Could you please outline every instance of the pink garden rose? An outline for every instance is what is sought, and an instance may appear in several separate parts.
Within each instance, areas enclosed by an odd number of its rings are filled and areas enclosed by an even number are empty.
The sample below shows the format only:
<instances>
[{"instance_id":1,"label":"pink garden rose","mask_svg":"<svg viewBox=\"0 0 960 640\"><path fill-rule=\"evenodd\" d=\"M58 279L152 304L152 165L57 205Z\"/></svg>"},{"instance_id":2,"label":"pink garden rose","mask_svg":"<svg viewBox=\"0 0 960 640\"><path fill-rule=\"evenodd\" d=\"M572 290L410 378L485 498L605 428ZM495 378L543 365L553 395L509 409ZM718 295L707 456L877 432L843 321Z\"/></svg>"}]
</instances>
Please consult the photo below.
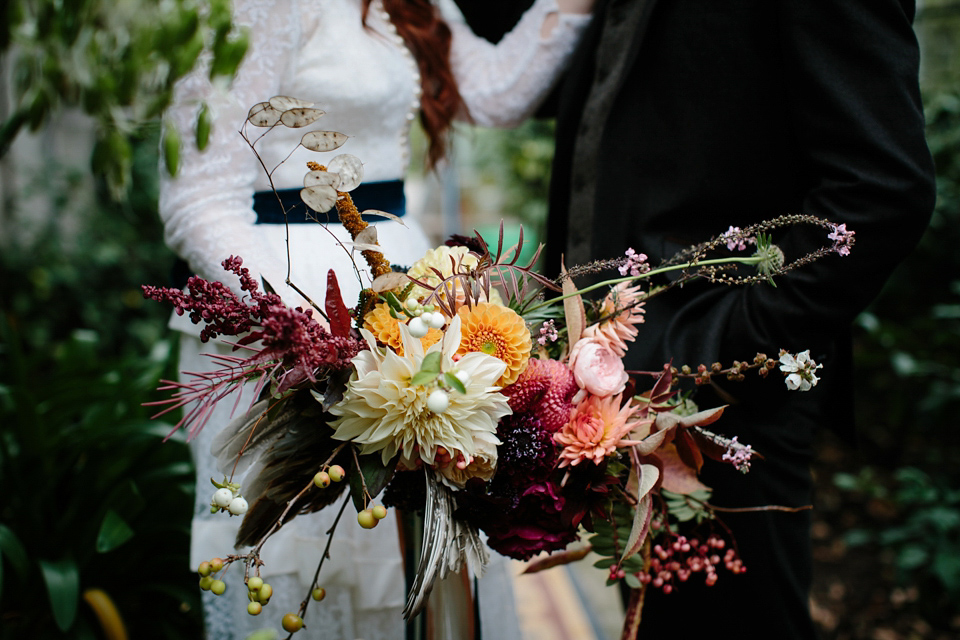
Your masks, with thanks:
<instances>
[{"instance_id":1,"label":"pink garden rose","mask_svg":"<svg viewBox=\"0 0 960 640\"><path fill-rule=\"evenodd\" d=\"M605 342L590 338L584 338L577 342L571 352L569 365L574 374L574 378L579 387L598 397L603 398L622 392L628 379L622 360Z\"/></svg>"}]
</instances>

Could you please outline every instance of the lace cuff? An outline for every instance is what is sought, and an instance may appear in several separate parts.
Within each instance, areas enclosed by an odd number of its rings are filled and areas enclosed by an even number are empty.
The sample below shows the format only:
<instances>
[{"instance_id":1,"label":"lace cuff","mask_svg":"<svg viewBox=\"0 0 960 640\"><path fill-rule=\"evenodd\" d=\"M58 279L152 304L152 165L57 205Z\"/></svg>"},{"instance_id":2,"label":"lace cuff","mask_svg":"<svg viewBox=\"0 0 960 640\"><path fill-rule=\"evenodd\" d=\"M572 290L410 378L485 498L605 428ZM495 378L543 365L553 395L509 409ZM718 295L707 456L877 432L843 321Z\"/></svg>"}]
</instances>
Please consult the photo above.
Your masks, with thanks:
<instances>
[{"instance_id":1,"label":"lace cuff","mask_svg":"<svg viewBox=\"0 0 960 640\"><path fill-rule=\"evenodd\" d=\"M537 0L511 31L496 46L477 36L461 21L450 20L453 39L451 62L472 122L482 126L512 127L519 124L534 112L556 82L592 16L588 14L559 13L558 22L547 37L540 36L545 19L560 11L555 0Z\"/></svg>"}]
</instances>

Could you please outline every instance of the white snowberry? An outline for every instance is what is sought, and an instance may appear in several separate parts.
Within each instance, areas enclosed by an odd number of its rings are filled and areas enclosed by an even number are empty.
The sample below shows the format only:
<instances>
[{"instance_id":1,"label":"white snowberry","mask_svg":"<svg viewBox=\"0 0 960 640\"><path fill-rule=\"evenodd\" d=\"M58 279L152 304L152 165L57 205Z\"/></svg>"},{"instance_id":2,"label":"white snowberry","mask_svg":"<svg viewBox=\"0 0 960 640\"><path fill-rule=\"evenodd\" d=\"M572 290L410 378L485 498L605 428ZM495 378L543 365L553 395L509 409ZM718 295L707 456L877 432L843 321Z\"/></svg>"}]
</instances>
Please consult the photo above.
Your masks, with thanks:
<instances>
[{"instance_id":1,"label":"white snowberry","mask_svg":"<svg viewBox=\"0 0 960 640\"><path fill-rule=\"evenodd\" d=\"M446 392L440 389L437 389L430 394L427 399L427 406L433 413L442 414L449 408L450 402L449 397Z\"/></svg>"},{"instance_id":2,"label":"white snowberry","mask_svg":"<svg viewBox=\"0 0 960 640\"><path fill-rule=\"evenodd\" d=\"M213 495L213 504L221 508L227 508L234 498L233 492L227 488L220 488Z\"/></svg>"},{"instance_id":3,"label":"white snowberry","mask_svg":"<svg viewBox=\"0 0 960 640\"><path fill-rule=\"evenodd\" d=\"M422 318L416 317L417 318L412 318L408 324L408 328L412 337L417 338L421 338L427 335L429 328Z\"/></svg>"},{"instance_id":4,"label":"white snowberry","mask_svg":"<svg viewBox=\"0 0 960 640\"><path fill-rule=\"evenodd\" d=\"M243 498L238 496L232 500L229 504L228 509L232 515L242 515L246 513L248 509L248 505L247 501Z\"/></svg>"},{"instance_id":5,"label":"white snowberry","mask_svg":"<svg viewBox=\"0 0 960 640\"><path fill-rule=\"evenodd\" d=\"M442 329L446 322L446 319L442 313L438 312L431 313L425 313L421 316L429 328L438 329Z\"/></svg>"}]
</instances>

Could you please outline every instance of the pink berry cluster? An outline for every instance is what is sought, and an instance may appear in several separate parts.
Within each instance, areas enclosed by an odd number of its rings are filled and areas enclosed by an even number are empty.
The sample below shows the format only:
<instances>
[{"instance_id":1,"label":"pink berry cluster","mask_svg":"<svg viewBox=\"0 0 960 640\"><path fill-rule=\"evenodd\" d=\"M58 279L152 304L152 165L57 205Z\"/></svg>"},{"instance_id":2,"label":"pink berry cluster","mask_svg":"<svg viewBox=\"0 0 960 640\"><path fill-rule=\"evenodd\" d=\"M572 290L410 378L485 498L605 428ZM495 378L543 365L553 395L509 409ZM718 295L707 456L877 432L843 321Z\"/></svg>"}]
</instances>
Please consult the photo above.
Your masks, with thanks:
<instances>
[{"instance_id":1,"label":"pink berry cluster","mask_svg":"<svg viewBox=\"0 0 960 640\"><path fill-rule=\"evenodd\" d=\"M637 577L644 584L649 584L668 594L672 592L677 582L685 582L695 573L704 573L706 586L713 586L718 579L717 567L721 565L734 574L744 573L746 569L734 548L726 548L726 542L716 534L711 534L703 543L694 537L689 539L682 535L674 537L666 546L660 544L654 545L648 571L639 573Z\"/></svg>"}]
</instances>

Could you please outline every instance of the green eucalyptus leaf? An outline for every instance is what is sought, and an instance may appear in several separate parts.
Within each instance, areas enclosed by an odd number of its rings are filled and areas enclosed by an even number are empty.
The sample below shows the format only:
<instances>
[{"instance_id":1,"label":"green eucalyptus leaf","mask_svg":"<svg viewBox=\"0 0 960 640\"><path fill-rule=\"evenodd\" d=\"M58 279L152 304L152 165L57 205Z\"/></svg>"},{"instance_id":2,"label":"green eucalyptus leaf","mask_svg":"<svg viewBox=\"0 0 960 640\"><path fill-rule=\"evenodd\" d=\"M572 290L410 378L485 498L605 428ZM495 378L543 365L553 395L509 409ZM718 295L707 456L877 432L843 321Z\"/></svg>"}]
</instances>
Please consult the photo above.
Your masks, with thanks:
<instances>
[{"instance_id":1,"label":"green eucalyptus leaf","mask_svg":"<svg viewBox=\"0 0 960 640\"><path fill-rule=\"evenodd\" d=\"M422 370L410 378L410 386L424 386L431 383L440 375L439 372L426 372Z\"/></svg>"},{"instance_id":2,"label":"green eucalyptus leaf","mask_svg":"<svg viewBox=\"0 0 960 640\"><path fill-rule=\"evenodd\" d=\"M120 515L115 511L111 509L107 511L101 524L96 543L96 548L98 553L107 553L120 546L129 540L134 536L134 531Z\"/></svg>"},{"instance_id":3,"label":"green eucalyptus leaf","mask_svg":"<svg viewBox=\"0 0 960 640\"><path fill-rule=\"evenodd\" d=\"M461 380L451 373L448 372L444 374L444 379L448 386L449 386L457 391L462 394L466 394L466 389Z\"/></svg>"},{"instance_id":4,"label":"green eucalyptus leaf","mask_svg":"<svg viewBox=\"0 0 960 640\"><path fill-rule=\"evenodd\" d=\"M80 593L80 578L79 569L75 561L69 558L55 561L43 559L39 560L41 571L47 590L55 622L62 632L68 631L75 621Z\"/></svg>"},{"instance_id":5,"label":"green eucalyptus leaf","mask_svg":"<svg viewBox=\"0 0 960 640\"><path fill-rule=\"evenodd\" d=\"M399 314L403 314L403 306L399 300L393 292L388 291L381 295L389 306L391 310ZM396 314L394 317L398 317Z\"/></svg>"},{"instance_id":6,"label":"green eucalyptus leaf","mask_svg":"<svg viewBox=\"0 0 960 640\"><path fill-rule=\"evenodd\" d=\"M442 359L442 354L437 350L426 355L422 361L420 371L423 372L427 372L439 374L441 369Z\"/></svg>"}]
</instances>

